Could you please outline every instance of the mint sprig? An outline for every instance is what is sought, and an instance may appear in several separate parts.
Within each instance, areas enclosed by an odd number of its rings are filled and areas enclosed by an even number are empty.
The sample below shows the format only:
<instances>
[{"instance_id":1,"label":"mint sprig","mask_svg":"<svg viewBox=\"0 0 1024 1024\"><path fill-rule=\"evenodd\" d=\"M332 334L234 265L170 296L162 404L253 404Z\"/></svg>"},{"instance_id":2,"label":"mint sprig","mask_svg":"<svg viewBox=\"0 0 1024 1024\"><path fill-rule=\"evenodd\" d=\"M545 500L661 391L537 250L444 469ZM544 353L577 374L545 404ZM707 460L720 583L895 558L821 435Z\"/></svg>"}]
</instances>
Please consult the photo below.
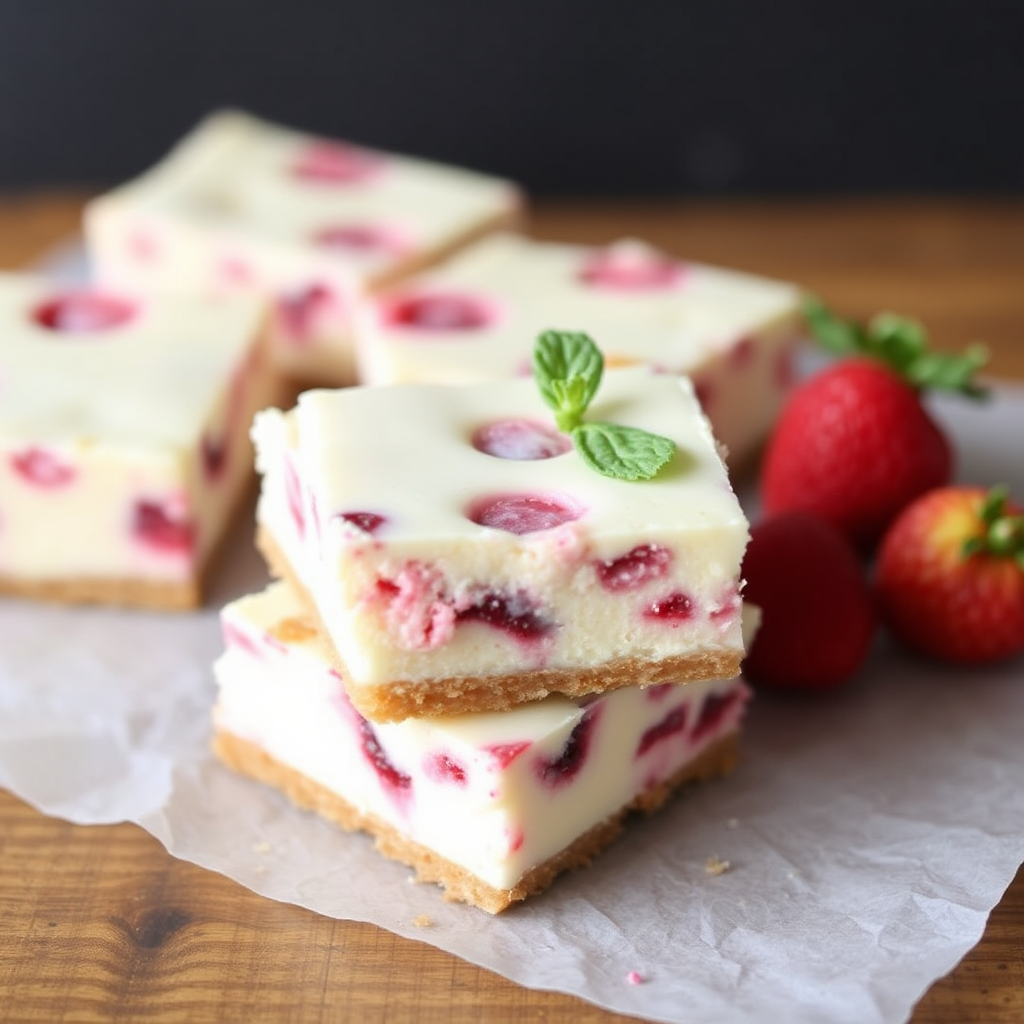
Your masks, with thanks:
<instances>
[{"instance_id":1,"label":"mint sprig","mask_svg":"<svg viewBox=\"0 0 1024 1024\"><path fill-rule=\"evenodd\" d=\"M541 333L533 350L533 373L542 397L553 410L558 429L569 434L583 461L598 473L619 480L634 481L651 479L672 459L676 444L670 439L638 428L604 422L584 422L583 417L598 389L603 375L604 359L599 349L587 334L552 330Z\"/></svg>"},{"instance_id":2,"label":"mint sprig","mask_svg":"<svg viewBox=\"0 0 1024 1024\"><path fill-rule=\"evenodd\" d=\"M813 335L825 349L839 356L867 356L884 362L917 390L936 390L956 392L973 399L988 398L988 390L974 380L974 375L988 360L988 351L983 345L971 345L961 354L938 353L930 350L928 333L922 325L914 320L891 313L880 313L865 324L845 320L835 314L818 299L810 298L804 303L804 314Z\"/></svg>"},{"instance_id":3,"label":"mint sprig","mask_svg":"<svg viewBox=\"0 0 1024 1024\"><path fill-rule=\"evenodd\" d=\"M581 422L582 416L598 390L603 374L603 356L590 337L582 333L547 331L540 335L533 351L534 377L547 404L554 409L559 430L568 433Z\"/></svg>"}]
</instances>

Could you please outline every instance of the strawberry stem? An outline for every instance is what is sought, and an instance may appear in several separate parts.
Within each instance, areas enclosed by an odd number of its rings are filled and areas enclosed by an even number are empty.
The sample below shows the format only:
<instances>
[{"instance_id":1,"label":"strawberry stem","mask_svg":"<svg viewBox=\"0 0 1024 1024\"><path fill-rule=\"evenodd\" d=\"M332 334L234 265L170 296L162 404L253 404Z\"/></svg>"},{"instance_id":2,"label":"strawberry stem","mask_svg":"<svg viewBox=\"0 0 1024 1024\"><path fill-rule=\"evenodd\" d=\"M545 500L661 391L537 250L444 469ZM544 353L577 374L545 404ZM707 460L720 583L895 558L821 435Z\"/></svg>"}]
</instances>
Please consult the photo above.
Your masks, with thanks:
<instances>
[{"instance_id":1,"label":"strawberry stem","mask_svg":"<svg viewBox=\"0 0 1024 1024\"><path fill-rule=\"evenodd\" d=\"M975 554L988 554L998 557L1013 558L1024 571L1024 515L1011 513L1008 508L1008 488L1004 485L997 485L988 492L979 510L979 519L984 531L966 540L962 548L963 556L969 557Z\"/></svg>"},{"instance_id":2,"label":"strawberry stem","mask_svg":"<svg viewBox=\"0 0 1024 1024\"><path fill-rule=\"evenodd\" d=\"M988 398L988 390L974 381L974 374L988 361L988 350L982 345L971 345L960 355L930 351L927 331L919 322L891 313L880 313L864 325L838 317L821 301L813 297L805 300L804 313L812 334L823 347L837 355L848 356L866 356L884 362L918 391L931 390L953 391L973 399Z\"/></svg>"}]
</instances>

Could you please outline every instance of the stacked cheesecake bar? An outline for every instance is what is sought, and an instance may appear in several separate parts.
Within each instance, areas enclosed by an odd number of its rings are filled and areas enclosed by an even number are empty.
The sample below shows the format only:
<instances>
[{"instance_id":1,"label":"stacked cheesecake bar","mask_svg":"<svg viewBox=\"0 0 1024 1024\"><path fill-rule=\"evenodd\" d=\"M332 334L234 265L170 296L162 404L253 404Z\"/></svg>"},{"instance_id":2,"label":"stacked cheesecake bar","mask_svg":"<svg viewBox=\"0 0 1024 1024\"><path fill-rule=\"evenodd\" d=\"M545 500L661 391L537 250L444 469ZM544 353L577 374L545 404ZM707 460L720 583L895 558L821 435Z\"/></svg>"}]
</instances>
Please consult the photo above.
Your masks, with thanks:
<instances>
[{"instance_id":1,"label":"stacked cheesecake bar","mask_svg":"<svg viewBox=\"0 0 1024 1024\"><path fill-rule=\"evenodd\" d=\"M743 652L739 572L748 528L688 379L632 368L608 371L587 416L660 434L676 444L671 461L651 480L627 483L594 473L555 422L531 379L463 386L400 385L306 392L291 412L268 410L257 417L254 434L263 483L257 518L261 547L280 582L224 609L226 651L217 664L216 750L227 765L283 789L293 800L350 827L368 830L384 852L414 866L421 879L442 882L448 895L495 913L543 888L564 868L585 863L616 834L630 808L654 809L680 784L729 770L746 693L737 676Z\"/></svg>"}]
</instances>

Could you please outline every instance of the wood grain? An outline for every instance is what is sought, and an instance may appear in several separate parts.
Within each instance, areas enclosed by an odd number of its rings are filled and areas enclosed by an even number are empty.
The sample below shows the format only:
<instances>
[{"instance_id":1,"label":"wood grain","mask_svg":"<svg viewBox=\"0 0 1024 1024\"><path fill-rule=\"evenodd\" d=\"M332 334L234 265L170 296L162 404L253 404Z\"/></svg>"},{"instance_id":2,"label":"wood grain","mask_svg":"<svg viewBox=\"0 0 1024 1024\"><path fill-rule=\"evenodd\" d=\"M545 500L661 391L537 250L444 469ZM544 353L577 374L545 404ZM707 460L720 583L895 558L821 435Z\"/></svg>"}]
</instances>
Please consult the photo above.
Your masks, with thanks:
<instances>
[{"instance_id":1,"label":"wood grain","mask_svg":"<svg viewBox=\"0 0 1024 1024\"><path fill-rule=\"evenodd\" d=\"M43 817L10 794L0 792L0 1022L205 1021L408 1021L424 1024L532 1021L584 1024L625 1020L567 996L524 989L425 945L362 924L332 921L303 910L262 899L219 876L173 859L149 836L131 825L83 828ZM546 202L537 206L532 228L539 237L598 243L626 235L639 236L687 257L792 279L818 292L845 313L863 317L882 307L917 316L929 326L939 347L951 349L977 339L992 346L992 373L1024 380L1024 201L958 201L934 199L700 203L682 202ZM1017 1024L1024 1019L1024 875L1021 871L992 915L982 940L954 971L928 991L913 1015L914 1024ZM0 198L0 267L19 267L76 231L83 196L38 194Z\"/></svg>"}]
</instances>

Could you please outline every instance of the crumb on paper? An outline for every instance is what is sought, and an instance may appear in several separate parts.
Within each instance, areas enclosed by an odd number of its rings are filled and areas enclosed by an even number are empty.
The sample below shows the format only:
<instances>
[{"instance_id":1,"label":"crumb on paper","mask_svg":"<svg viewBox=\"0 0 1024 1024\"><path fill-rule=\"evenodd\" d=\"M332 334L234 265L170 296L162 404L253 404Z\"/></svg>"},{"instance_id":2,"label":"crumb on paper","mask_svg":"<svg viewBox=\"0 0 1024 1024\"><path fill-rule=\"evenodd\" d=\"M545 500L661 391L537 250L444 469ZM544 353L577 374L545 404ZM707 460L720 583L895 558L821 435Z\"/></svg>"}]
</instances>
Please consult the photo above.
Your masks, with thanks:
<instances>
[{"instance_id":1,"label":"crumb on paper","mask_svg":"<svg viewBox=\"0 0 1024 1024\"><path fill-rule=\"evenodd\" d=\"M705 862L705 872L710 875L715 876L719 876L731 870L732 864L728 861L712 854Z\"/></svg>"},{"instance_id":2,"label":"crumb on paper","mask_svg":"<svg viewBox=\"0 0 1024 1024\"><path fill-rule=\"evenodd\" d=\"M254 853L263 855L268 854L272 851L272 847L270 843L265 841L261 841L253 844L252 849Z\"/></svg>"},{"instance_id":3,"label":"crumb on paper","mask_svg":"<svg viewBox=\"0 0 1024 1024\"><path fill-rule=\"evenodd\" d=\"M633 970L627 973L626 978L628 984L635 986L643 984L646 979L640 972Z\"/></svg>"},{"instance_id":4,"label":"crumb on paper","mask_svg":"<svg viewBox=\"0 0 1024 1024\"><path fill-rule=\"evenodd\" d=\"M796 880L801 877L798 871L794 870L789 870L787 873L787 879L792 880Z\"/></svg>"},{"instance_id":5,"label":"crumb on paper","mask_svg":"<svg viewBox=\"0 0 1024 1024\"><path fill-rule=\"evenodd\" d=\"M726 827L731 830L735 830L739 824L738 818L732 817L726 820Z\"/></svg>"},{"instance_id":6,"label":"crumb on paper","mask_svg":"<svg viewBox=\"0 0 1024 1024\"><path fill-rule=\"evenodd\" d=\"M433 926L433 920L426 914L418 914L413 920L413 925L418 928L428 928Z\"/></svg>"},{"instance_id":7,"label":"crumb on paper","mask_svg":"<svg viewBox=\"0 0 1024 1024\"><path fill-rule=\"evenodd\" d=\"M258 875L262 875L266 874L267 870L266 866L262 864L257 864L254 869L254 873Z\"/></svg>"}]
</instances>

